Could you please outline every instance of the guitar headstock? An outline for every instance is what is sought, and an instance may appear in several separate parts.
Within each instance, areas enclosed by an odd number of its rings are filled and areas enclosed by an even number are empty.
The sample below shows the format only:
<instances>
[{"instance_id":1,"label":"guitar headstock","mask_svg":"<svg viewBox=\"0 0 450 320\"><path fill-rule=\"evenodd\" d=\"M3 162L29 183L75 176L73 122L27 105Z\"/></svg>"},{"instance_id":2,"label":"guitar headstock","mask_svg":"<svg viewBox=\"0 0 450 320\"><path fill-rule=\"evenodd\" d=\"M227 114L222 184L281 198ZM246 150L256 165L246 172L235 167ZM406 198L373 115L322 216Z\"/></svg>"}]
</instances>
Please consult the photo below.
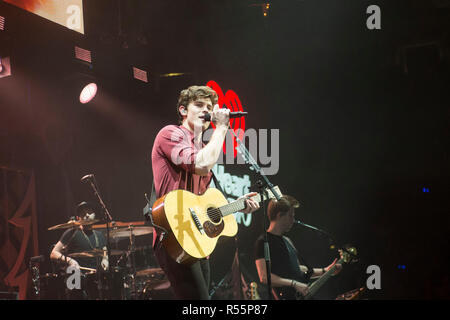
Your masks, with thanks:
<instances>
[{"instance_id":1,"label":"guitar headstock","mask_svg":"<svg viewBox=\"0 0 450 320\"><path fill-rule=\"evenodd\" d=\"M348 246L343 249L340 250L341 257L345 263L352 263L357 261L357 248Z\"/></svg>"},{"instance_id":2,"label":"guitar headstock","mask_svg":"<svg viewBox=\"0 0 450 320\"><path fill-rule=\"evenodd\" d=\"M250 285L250 300L261 300L261 299L258 293L258 287L256 282L251 282Z\"/></svg>"},{"instance_id":3,"label":"guitar headstock","mask_svg":"<svg viewBox=\"0 0 450 320\"><path fill-rule=\"evenodd\" d=\"M277 197L273 194L273 193L271 189L267 188L265 193L263 194L264 196L264 200L273 199ZM282 194L278 186L274 186L273 188L275 192L281 196L282 196ZM251 198L258 202L261 202L261 198L259 193L255 196Z\"/></svg>"}]
</instances>

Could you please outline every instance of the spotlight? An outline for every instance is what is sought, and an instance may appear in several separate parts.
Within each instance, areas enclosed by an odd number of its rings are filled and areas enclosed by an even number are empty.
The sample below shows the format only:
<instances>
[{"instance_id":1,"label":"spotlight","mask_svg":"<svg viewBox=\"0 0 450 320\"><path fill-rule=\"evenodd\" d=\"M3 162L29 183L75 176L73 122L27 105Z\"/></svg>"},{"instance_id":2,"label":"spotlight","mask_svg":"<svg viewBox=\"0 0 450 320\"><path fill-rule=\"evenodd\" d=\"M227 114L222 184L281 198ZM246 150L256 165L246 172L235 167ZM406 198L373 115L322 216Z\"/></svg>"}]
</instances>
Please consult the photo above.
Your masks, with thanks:
<instances>
[{"instance_id":1,"label":"spotlight","mask_svg":"<svg viewBox=\"0 0 450 320\"><path fill-rule=\"evenodd\" d=\"M11 71L10 58L8 57L0 57L0 78L6 77L11 75Z\"/></svg>"},{"instance_id":2,"label":"spotlight","mask_svg":"<svg viewBox=\"0 0 450 320\"><path fill-rule=\"evenodd\" d=\"M95 96L97 92L97 85L94 83L90 83L84 87L80 94L79 101L83 104L85 104L91 101Z\"/></svg>"},{"instance_id":3,"label":"spotlight","mask_svg":"<svg viewBox=\"0 0 450 320\"><path fill-rule=\"evenodd\" d=\"M84 61L88 63L92 63L91 51L75 46L75 57L80 60Z\"/></svg>"},{"instance_id":4,"label":"spotlight","mask_svg":"<svg viewBox=\"0 0 450 320\"><path fill-rule=\"evenodd\" d=\"M148 83L148 76L147 72L138 68L134 67L133 68L133 74L135 79Z\"/></svg>"}]
</instances>

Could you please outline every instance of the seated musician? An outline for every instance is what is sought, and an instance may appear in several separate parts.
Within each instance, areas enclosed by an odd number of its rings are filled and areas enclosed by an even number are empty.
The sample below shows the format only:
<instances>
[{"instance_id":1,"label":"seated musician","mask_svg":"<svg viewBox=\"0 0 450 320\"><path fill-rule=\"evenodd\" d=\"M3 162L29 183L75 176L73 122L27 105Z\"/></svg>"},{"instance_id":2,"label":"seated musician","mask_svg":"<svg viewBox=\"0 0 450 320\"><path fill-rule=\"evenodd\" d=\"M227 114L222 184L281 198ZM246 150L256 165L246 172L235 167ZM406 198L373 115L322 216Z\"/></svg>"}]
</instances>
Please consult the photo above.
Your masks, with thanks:
<instances>
[{"instance_id":1,"label":"seated musician","mask_svg":"<svg viewBox=\"0 0 450 320\"><path fill-rule=\"evenodd\" d=\"M307 284L310 279L319 277L332 267L335 262L324 268L309 268L304 265L301 265L298 259L298 252L290 239L285 234L290 230L294 223L295 209L299 207L299 203L293 196L285 195L278 202L275 198L269 202L267 212L270 223L267 235L267 239L269 246L271 265L271 279L272 293L275 299L282 299L291 300L296 298L296 294L306 295L308 292L308 286ZM261 284L267 284L267 278L266 263L264 253L264 234L257 239L255 246L255 262ZM341 270L342 266L338 264L336 274Z\"/></svg>"},{"instance_id":2,"label":"seated musician","mask_svg":"<svg viewBox=\"0 0 450 320\"><path fill-rule=\"evenodd\" d=\"M51 260L57 263L62 267L72 266L78 268L87 268L83 270L93 269L98 270L100 265L105 271L109 265L106 253L106 240L102 232L92 229L90 224L86 225L82 225L66 230L54 247L50 255ZM91 205L85 202L81 202L77 207L77 220L95 220L95 213ZM69 256L72 254L79 253L91 252L96 249L104 250L104 255L97 257L77 257L77 259ZM76 299L82 299L87 298L87 292L79 292L78 295L72 295L70 296Z\"/></svg>"}]
</instances>

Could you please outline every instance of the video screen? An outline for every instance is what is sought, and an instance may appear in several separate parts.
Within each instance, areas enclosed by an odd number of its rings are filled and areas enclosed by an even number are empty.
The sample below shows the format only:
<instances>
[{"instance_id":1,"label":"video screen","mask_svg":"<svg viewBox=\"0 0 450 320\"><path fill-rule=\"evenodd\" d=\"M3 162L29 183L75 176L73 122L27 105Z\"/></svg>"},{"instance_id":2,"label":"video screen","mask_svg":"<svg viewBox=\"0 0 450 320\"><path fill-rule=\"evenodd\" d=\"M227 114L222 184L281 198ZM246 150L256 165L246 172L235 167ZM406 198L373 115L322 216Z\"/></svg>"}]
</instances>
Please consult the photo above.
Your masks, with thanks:
<instances>
[{"instance_id":1,"label":"video screen","mask_svg":"<svg viewBox=\"0 0 450 320\"><path fill-rule=\"evenodd\" d=\"M64 26L70 29L84 34L83 11L82 0L3 0L6 2L38 15L49 20Z\"/></svg>"}]
</instances>

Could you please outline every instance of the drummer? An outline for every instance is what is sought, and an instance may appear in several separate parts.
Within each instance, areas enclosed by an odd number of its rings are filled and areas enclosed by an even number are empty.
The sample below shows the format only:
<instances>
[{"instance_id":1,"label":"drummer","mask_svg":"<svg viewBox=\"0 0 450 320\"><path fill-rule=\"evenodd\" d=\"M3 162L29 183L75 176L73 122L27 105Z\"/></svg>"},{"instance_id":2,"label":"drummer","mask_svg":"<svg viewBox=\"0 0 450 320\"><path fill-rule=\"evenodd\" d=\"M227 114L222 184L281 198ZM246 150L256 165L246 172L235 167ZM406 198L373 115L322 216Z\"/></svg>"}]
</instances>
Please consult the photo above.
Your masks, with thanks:
<instances>
[{"instance_id":1,"label":"drummer","mask_svg":"<svg viewBox=\"0 0 450 320\"><path fill-rule=\"evenodd\" d=\"M73 266L78 268L82 267L86 268L97 269L100 258L101 258L100 266L105 270L108 268L108 259L106 253L106 240L104 236L100 231L94 230L90 227L93 225L88 223L66 230L54 247L50 255L51 260L60 263L65 266ZM80 220L87 222L95 219L95 212L92 206L86 202L81 202L77 207L77 221ZM104 254L99 257L79 257L75 258L71 257L72 253L75 257L75 253L91 252L97 249L103 250Z\"/></svg>"}]
</instances>

